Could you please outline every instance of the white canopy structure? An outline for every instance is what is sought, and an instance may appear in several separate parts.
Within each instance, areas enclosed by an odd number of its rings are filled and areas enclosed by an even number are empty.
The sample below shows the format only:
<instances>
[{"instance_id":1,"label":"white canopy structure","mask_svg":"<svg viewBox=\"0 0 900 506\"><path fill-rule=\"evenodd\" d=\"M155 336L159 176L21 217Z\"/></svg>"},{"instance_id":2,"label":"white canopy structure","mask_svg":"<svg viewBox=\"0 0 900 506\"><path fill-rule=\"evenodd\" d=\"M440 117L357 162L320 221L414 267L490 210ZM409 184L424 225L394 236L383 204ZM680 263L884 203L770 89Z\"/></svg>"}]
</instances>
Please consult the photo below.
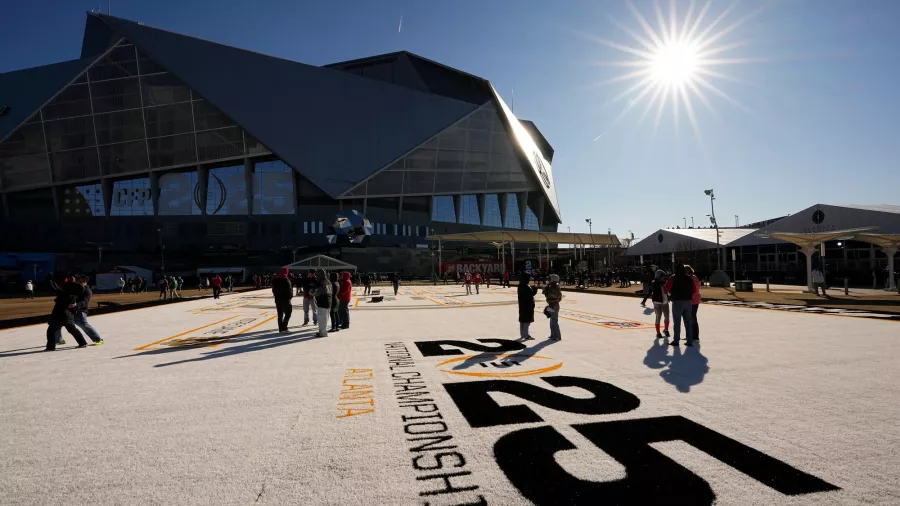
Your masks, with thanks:
<instances>
[{"instance_id":1,"label":"white canopy structure","mask_svg":"<svg viewBox=\"0 0 900 506\"><path fill-rule=\"evenodd\" d=\"M303 271L311 269L315 270L320 269L327 271L337 270L342 271L356 271L358 266L324 255L317 255L282 266L292 271Z\"/></svg>"},{"instance_id":2,"label":"white canopy structure","mask_svg":"<svg viewBox=\"0 0 900 506\"><path fill-rule=\"evenodd\" d=\"M888 260L888 268L889 290L893 291L897 289L894 275L895 269L894 257L900 247L900 234L863 233L854 236L856 240L867 242L881 247Z\"/></svg>"}]
</instances>

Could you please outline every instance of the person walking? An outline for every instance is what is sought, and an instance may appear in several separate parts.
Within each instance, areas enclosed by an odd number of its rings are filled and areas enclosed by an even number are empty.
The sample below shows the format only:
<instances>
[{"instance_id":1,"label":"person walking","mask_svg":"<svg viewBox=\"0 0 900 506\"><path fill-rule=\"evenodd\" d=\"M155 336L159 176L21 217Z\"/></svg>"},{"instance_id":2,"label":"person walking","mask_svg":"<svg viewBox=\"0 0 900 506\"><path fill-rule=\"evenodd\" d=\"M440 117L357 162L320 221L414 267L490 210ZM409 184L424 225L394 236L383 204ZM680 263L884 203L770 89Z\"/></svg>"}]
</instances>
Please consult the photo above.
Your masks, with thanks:
<instances>
[{"instance_id":1,"label":"person walking","mask_svg":"<svg viewBox=\"0 0 900 506\"><path fill-rule=\"evenodd\" d=\"M309 270L306 277L302 280L303 286L303 294L304 326L308 324L310 319L309 317L310 309L312 312L312 321L314 325L318 323L318 312L315 304L314 295L317 285L315 274L315 271Z\"/></svg>"},{"instance_id":2,"label":"person walking","mask_svg":"<svg viewBox=\"0 0 900 506\"><path fill-rule=\"evenodd\" d=\"M315 303L318 315L318 326L319 330L315 337L328 337L328 332L327 325L329 316L332 296L331 283L326 279L326 275L324 269L318 269L315 273L315 277L316 287L314 293Z\"/></svg>"},{"instance_id":3,"label":"person walking","mask_svg":"<svg viewBox=\"0 0 900 506\"><path fill-rule=\"evenodd\" d=\"M56 295L46 331L46 346L45 351L55 351L59 339L57 335L63 326L73 336L78 344L77 348L83 348L87 346L86 340L81 332L74 324L74 314L77 307L78 299L84 288L76 283L64 282L61 287L51 279L49 283L51 288Z\"/></svg>"},{"instance_id":4,"label":"person walking","mask_svg":"<svg viewBox=\"0 0 900 506\"><path fill-rule=\"evenodd\" d=\"M371 291L371 284L372 280L370 274L365 272L362 276L362 281L364 288L364 295L370 295Z\"/></svg>"},{"instance_id":5,"label":"person walking","mask_svg":"<svg viewBox=\"0 0 900 506\"><path fill-rule=\"evenodd\" d=\"M530 286L530 277L527 273L523 273L519 280L519 284L517 288L517 296L519 313L520 333L520 340L526 341L535 339L530 334L529 329L530 325L534 320L534 313L535 303L534 298L538 290L536 286Z\"/></svg>"},{"instance_id":6,"label":"person walking","mask_svg":"<svg viewBox=\"0 0 900 506\"><path fill-rule=\"evenodd\" d=\"M484 277L485 283L487 288L489 289L491 285L491 273L490 271L486 271Z\"/></svg>"},{"instance_id":7,"label":"person walking","mask_svg":"<svg viewBox=\"0 0 900 506\"><path fill-rule=\"evenodd\" d=\"M34 299L34 285L32 281L33 280L27 280L25 284L25 298L28 299Z\"/></svg>"},{"instance_id":8,"label":"person walking","mask_svg":"<svg viewBox=\"0 0 900 506\"><path fill-rule=\"evenodd\" d=\"M164 274L158 282L159 296L158 300L166 300L167 296L168 288L168 282L167 278Z\"/></svg>"},{"instance_id":9,"label":"person walking","mask_svg":"<svg viewBox=\"0 0 900 506\"><path fill-rule=\"evenodd\" d=\"M293 294L293 290L289 276L289 269L283 268L280 275L275 279L271 290L274 298L277 313L278 329L280 333L288 332L288 325L293 309L291 301Z\"/></svg>"},{"instance_id":10,"label":"person walking","mask_svg":"<svg viewBox=\"0 0 900 506\"><path fill-rule=\"evenodd\" d=\"M684 322L686 338L686 346L693 346L693 326L691 314L693 294L696 289L693 279L687 275L684 264L676 264L674 273L667 281L664 287L664 291L669 295L672 302L672 309L674 324L674 340L669 344L673 346L679 346L680 342L680 333L682 320Z\"/></svg>"},{"instance_id":11,"label":"person walking","mask_svg":"<svg viewBox=\"0 0 900 506\"><path fill-rule=\"evenodd\" d=\"M464 274L464 283L466 290L466 295L471 295L472 281L472 276L470 272L466 271Z\"/></svg>"},{"instance_id":12,"label":"person walking","mask_svg":"<svg viewBox=\"0 0 900 506\"><path fill-rule=\"evenodd\" d=\"M558 315L560 307L560 303L563 297L559 283L559 277L556 273L549 277L549 283L543 290L549 310L550 328L551 334L549 339L555 341L561 340L561 334L558 322Z\"/></svg>"},{"instance_id":13,"label":"person walking","mask_svg":"<svg viewBox=\"0 0 900 506\"><path fill-rule=\"evenodd\" d=\"M670 337L669 329L670 321L670 311L668 298L664 290L665 274L662 270L656 270L654 279L650 284L650 295L654 308L655 316L656 338ZM660 321L664 316L664 335L660 333Z\"/></svg>"},{"instance_id":14,"label":"person walking","mask_svg":"<svg viewBox=\"0 0 900 506\"><path fill-rule=\"evenodd\" d=\"M351 300L352 292L352 284L350 272L342 272L339 284L339 291L338 295L339 309L338 309L341 326L342 329L348 329L350 325L349 312L349 304Z\"/></svg>"},{"instance_id":15,"label":"person walking","mask_svg":"<svg viewBox=\"0 0 900 506\"><path fill-rule=\"evenodd\" d=\"M509 280L509 272L506 270L504 270L503 274L503 278L502 286L508 288L510 287Z\"/></svg>"},{"instance_id":16,"label":"person walking","mask_svg":"<svg viewBox=\"0 0 900 506\"><path fill-rule=\"evenodd\" d=\"M395 272L391 274L391 280L392 282L394 295L396 296L398 293L400 282L400 277L399 273Z\"/></svg>"},{"instance_id":17,"label":"person walking","mask_svg":"<svg viewBox=\"0 0 900 506\"><path fill-rule=\"evenodd\" d=\"M221 289L223 282L222 278L218 274L214 274L210 282L212 287L214 299L220 299Z\"/></svg>"},{"instance_id":18,"label":"person walking","mask_svg":"<svg viewBox=\"0 0 900 506\"><path fill-rule=\"evenodd\" d=\"M230 274L227 278L226 283L228 291L228 293L233 293L233 290L234 282L233 278ZM289 272L288 276L284 276L289 278Z\"/></svg>"},{"instance_id":19,"label":"person walking","mask_svg":"<svg viewBox=\"0 0 900 506\"><path fill-rule=\"evenodd\" d=\"M694 283L694 291L692 297L692 306L691 313L693 329L693 338L695 342L699 340L699 326L697 318L698 309L702 301L702 297L700 292L701 286L701 282L690 265L685 265L686 272L692 279Z\"/></svg>"},{"instance_id":20,"label":"person walking","mask_svg":"<svg viewBox=\"0 0 900 506\"><path fill-rule=\"evenodd\" d=\"M480 294L480 285L482 282L482 276L480 272L476 272L473 278L474 286L475 284L476 294Z\"/></svg>"},{"instance_id":21,"label":"person walking","mask_svg":"<svg viewBox=\"0 0 900 506\"><path fill-rule=\"evenodd\" d=\"M92 296L92 291L89 285L87 276L81 275L74 276L74 282L82 287L82 292L77 296L76 303L74 310L73 323L82 330L90 338L94 345L98 346L104 344L104 341L95 328L90 325L87 320L87 314ZM61 335L61 330L57 330L55 335L57 344L63 343Z\"/></svg>"},{"instance_id":22,"label":"person walking","mask_svg":"<svg viewBox=\"0 0 900 506\"><path fill-rule=\"evenodd\" d=\"M124 294L124 289L126 285L126 281L124 277L118 279L117 284L118 287L120 291L120 295Z\"/></svg>"},{"instance_id":23,"label":"person walking","mask_svg":"<svg viewBox=\"0 0 900 506\"><path fill-rule=\"evenodd\" d=\"M641 302L641 306L645 306L647 298L651 295L652 284L655 279L655 268L654 264L644 268L642 276L643 286L643 292L644 296Z\"/></svg>"},{"instance_id":24,"label":"person walking","mask_svg":"<svg viewBox=\"0 0 900 506\"><path fill-rule=\"evenodd\" d=\"M821 269L816 265L812 270L812 279L815 292L818 297L819 291L820 287L822 291L822 296L827 297L826 289L825 276Z\"/></svg>"}]
</instances>

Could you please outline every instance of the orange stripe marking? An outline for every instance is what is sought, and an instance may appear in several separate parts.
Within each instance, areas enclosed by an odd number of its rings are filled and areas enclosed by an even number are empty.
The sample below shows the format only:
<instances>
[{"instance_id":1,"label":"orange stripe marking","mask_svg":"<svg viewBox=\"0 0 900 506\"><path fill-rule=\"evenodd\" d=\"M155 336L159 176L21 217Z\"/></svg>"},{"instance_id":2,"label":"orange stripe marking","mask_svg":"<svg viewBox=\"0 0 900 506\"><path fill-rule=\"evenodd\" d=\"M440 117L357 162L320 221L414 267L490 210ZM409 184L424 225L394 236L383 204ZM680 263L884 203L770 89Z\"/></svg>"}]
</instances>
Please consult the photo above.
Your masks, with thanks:
<instances>
[{"instance_id":1,"label":"orange stripe marking","mask_svg":"<svg viewBox=\"0 0 900 506\"><path fill-rule=\"evenodd\" d=\"M185 332L172 336L163 339L134 349L134 351L143 351L152 346L163 343L170 340L183 336L204 328L218 324L234 318L238 315L236 315L199 327L195 328Z\"/></svg>"},{"instance_id":2,"label":"orange stripe marking","mask_svg":"<svg viewBox=\"0 0 900 506\"><path fill-rule=\"evenodd\" d=\"M256 324L242 330L231 336L229 336L222 340L207 347L213 348L218 346L226 342L232 338L249 331L262 325L276 318L278 315L274 315Z\"/></svg>"}]
</instances>

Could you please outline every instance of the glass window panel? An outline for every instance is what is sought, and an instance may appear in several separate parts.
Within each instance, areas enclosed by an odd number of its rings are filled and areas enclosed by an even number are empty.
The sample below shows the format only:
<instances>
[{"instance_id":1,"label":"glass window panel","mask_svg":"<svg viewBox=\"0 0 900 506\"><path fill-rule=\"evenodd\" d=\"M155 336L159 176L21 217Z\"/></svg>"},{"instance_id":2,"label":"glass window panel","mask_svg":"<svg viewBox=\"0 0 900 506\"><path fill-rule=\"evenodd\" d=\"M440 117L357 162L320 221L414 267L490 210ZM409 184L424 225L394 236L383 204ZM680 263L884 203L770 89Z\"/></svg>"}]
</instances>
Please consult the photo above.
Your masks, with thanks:
<instances>
[{"instance_id":1,"label":"glass window panel","mask_svg":"<svg viewBox=\"0 0 900 506\"><path fill-rule=\"evenodd\" d=\"M498 133L491 133L491 153L512 153L512 145L509 139L509 135L505 131Z\"/></svg>"},{"instance_id":2,"label":"glass window panel","mask_svg":"<svg viewBox=\"0 0 900 506\"><path fill-rule=\"evenodd\" d=\"M90 83L90 91L92 95L94 112L98 114L108 112L129 109L136 109L141 107L141 100L137 78L129 78L127 79L118 79L109 81L93 82Z\"/></svg>"},{"instance_id":3,"label":"glass window panel","mask_svg":"<svg viewBox=\"0 0 900 506\"><path fill-rule=\"evenodd\" d=\"M487 152L490 150L491 135L489 132L474 130L469 130L467 133L467 143L466 150L470 152L474 151Z\"/></svg>"},{"instance_id":4,"label":"glass window panel","mask_svg":"<svg viewBox=\"0 0 900 506\"><path fill-rule=\"evenodd\" d=\"M512 188L528 188L531 186L527 177L521 170L514 170L509 174L510 182Z\"/></svg>"},{"instance_id":5,"label":"glass window panel","mask_svg":"<svg viewBox=\"0 0 900 506\"><path fill-rule=\"evenodd\" d=\"M435 172L426 172L410 171L405 173L405 178L403 188L403 194L432 193L434 185Z\"/></svg>"},{"instance_id":6,"label":"glass window panel","mask_svg":"<svg viewBox=\"0 0 900 506\"><path fill-rule=\"evenodd\" d=\"M53 196L52 189L48 188L43 189L10 193L6 195L10 218L14 220L32 221L40 219L46 219L50 220L55 219L56 214Z\"/></svg>"},{"instance_id":7,"label":"glass window panel","mask_svg":"<svg viewBox=\"0 0 900 506\"><path fill-rule=\"evenodd\" d=\"M395 171L383 171L368 181L367 190L367 195L377 195L400 194L402 190L403 172Z\"/></svg>"},{"instance_id":8,"label":"glass window panel","mask_svg":"<svg viewBox=\"0 0 900 506\"><path fill-rule=\"evenodd\" d=\"M450 222L455 223L456 221L454 200L452 196L436 196L433 198L432 221L443 222Z\"/></svg>"},{"instance_id":9,"label":"glass window panel","mask_svg":"<svg viewBox=\"0 0 900 506\"><path fill-rule=\"evenodd\" d=\"M104 201L102 193L102 185L98 183L68 187L61 189L59 202L61 217L65 218L72 217L101 217L105 216L105 210Z\"/></svg>"},{"instance_id":10,"label":"glass window panel","mask_svg":"<svg viewBox=\"0 0 900 506\"><path fill-rule=\"evenodd\" d=\"M247 189L244 164L234 166L210 169L207 190L207 206L206 210L208 215L246 215L248 210Z\"/></svg>"},{"instance_id":11,"label":"glass window panel","mask_svg":"<svg viewBox=\"0 0 900 506\"><path fill-rule=\"evenodd\" d=\"M436 172L435 185L435 193L441 193L460 192L462 185L462 172Z\"/></svg>"},{"instance_id":12,"label":"glass window panel","mask_svg":"<svg viewBox=\"0 0 900 506\"><path fill-rule=\"evenodd\" d=\"M153 216L153 203L151 193L151 183L148 177L117 181L113 184L113 192L111 203L110 216Z\"/></svg>"},{"instance_id":13,"label":"glass window panel","mask_svg":"<svg viewBox=\"0 0 900 506\"><path fill-rule=\"evenodd\" d=\"M221 129L197 133L197 143L199 160L213 160L241 156L243 155L243 141L241 129L237 127Z\"/></svg>"},{"instance_id":14,"label":"glass window panel","mask_svg":"<svg viewBox=\"0 0 900 506\"><path fill-rule=\"evenodd\" d=\"M199 179L197 170L188 172L174 172L163 174L159 179L159 193L158 215L200 215L199 200Z\"/></svg>"},{"instance_id":15,"label":"glass window panel","mask_svg":"<svg viewBox=\"0 0 900 506\"><path fill-rule=\"evenodd\" d=\"M436 165L437 150L433 149L419 148L408 154L405 160L405 165L406 169L423 170L434 169Z\"/></svg>"},{"instance_id":16,"label":"glass window panel","mask_svg":"<svg viewBox=\"0 0 900 506\"><path fill-rule=\"evenodd\" d=\"M423 148L432 149L437 149L439 146L439 140L438 136L435 136L430 139L424 143L421 147Z\"/></svg>"},{"instance_id":17,"label":"glass window panel","mask_svg":"<svg viewBox=\"0 0 900 506\"><path fill-rule=\"evenodd\" d=\"M167 71L163 68L154 60L148 55L138 49L138 57L139 69L141 74L151 74L165 72Z\"/></svg>"},{"instance_id":18,"label":"glass window panel","mask_svg":"<svg viewBox=\"0 0 900 506\"><path fill-rule=\"evenodd\" d=\"M105 58L89 69L88 74L91 82L99 82L107 80L119 79L123 78L134 77L138 75L137 67L137 63L132 57L132 61L113 62Z\"/></svg>"},{"instance_id":19,"label":"glass window panel","mask_svg":"<svg viewBox=\"0 0 900 506\"><path fill-rule=\"evenodd\" d=\"M507 228L515 228L520 229L522 225L519 210L517 196L513 193L509 193L507 199L506 222L504 225Z\"/></svg>"},{"instance_id":20,"label":"glass window panel","mask_svg":"<svg viewBox=\"0 0 900 506\"><path fill-rule=\"evenodd\" d=\"M90 91L87 84L70 85L42 110L44 121L54 119L87 115L91 114Z\"/></svg>"},{"instance_id":21,"label":"glass window panel","mask_svg":"<svg viewBox=\"0 0 900 506\"><path fill-rule=\"evenodd\" d=\"M81 148L95 145L93 118L89 116L49 121L45 122L46 135L50 146L50 151L57 151Z\"/></svg>"},{"instance_id":22,"label":"glass window panel","mask_svg":"<svg viewBox=\"0 0 900 506\"><path fill-rule=\"evenodd\" d=\"M485 152L466 152L466 158L465 167L466 171L487 171L489 163L489 154Z\"/></svg>"},{"instance_id":23,"label":"glass window panel","mask_svg":"<svg viewBox=\"0 0 900 506\"><path fill-rule=\"evenodd\" d=\"M478 225L481 224L478 210L477 199L476 195L462 195L461 198L459 223Z\"/></svg>"},{"instance_id":24,"label":"glass window panel","mask_svg":"<svg viewBox=\"0 0 900 506\"><path fill-rule=\"evenodd\" d=\"M490 115L489 117L477 116L480 111L469 118L469 129L472 130L490 131L492 127L492 117L493 113L487 113Z\"/></svg>"},{"instance_id":25,"label":"glass window panel","mask_svg":"<svg viewBox=\"0 0 900 506\"><path fill-rule=\"evenodd\" d=\"M186 102L191 100L191 91L184 83L170 73L159 74L141 77L141 89L145 106L161 105L182 102Z\"/></svg>"},{"instance_id":26,"label":"glass window panel","mask_svg":"<svg viewBox=\"0 0 900 506\"><path fill-rule=\"evenodd\" d=\"M526 207L526 212L525 223L524 228L528 230L538 230L540 229L537 217L530 207Z\"/></svg>"},{"instance_id":27,"label":"glass window panel","mask_svg":"<svg viewBox=\"0 0 900 506\"><path fill-rule=\"evenodd\" d=\"M293 170L280 161L262 162L256 164L253 176L253 214L294 214Z\"/></svg>"},{"instance_id":28,"label":"glass window panel","mask_svg":"<svg viewBox=\"0 0 900 506\"><path fill-rule=\"evenodd\" d=\"M191 103L183 103L179 104L145 108L144 112L146 123L147 133L147 137L159 137L191 132L193 128L192 123Z\"/></svg>"},{"instance_id":29,"label":"glass window panel","mask_svg":"<svg viewBox=\"0 0 900 506\"><path fill-rule=\"evenodd\" d=\"M104 58L105 61L114 62L121 62L134 61L136 58L134 45L127 42L119 44L107 54Z\"/></svg>"},{"instance_id":30,"label":"glass window panel","mask_svg":"<svg viewBox=\"0 0 900 506\"><path fill-rule=\"evenodd\" d=\"M53 166L55 180L66 181L98 177L101 175L100 168L97 156L97 149L94 147L81 149L51 153L51 162Z\"/></svg>"},{"instance_id":31,"label":"glass window panel","mask_svg":"<svg viewBox=\"0 0 900 506\"><path fill-rule=\"evenodd\" d=\"M124 173L140 171L148 169L148 160L145 141L141 140L124 143L112 144L99 147L100 158L100 162L103 175L112 175Z\"/></svg>"},{"instance_id":32,"label":"glass window panel","mask_svg":"<svg viewBox=\"0 0 900 506\"><path fill-rule=\"evenodd\" d=\"M27 124L34 123L38 123L41 121L40 112L38 112L31 116L25 123Z\"/></svg>"},{"instance_id":33,"label":"glass window panel","mask_svg":"<svg viewBox=\"0 0 900 506\"><path fill-rule=\"evenodd\" d=\"M497 172L490 172L488 174L487 191L509 190L510 186L510 177L508 172L503 173Z\"/></svg>"},{"instance_id":34,"label":"glass window panel","mask_svg":"<svg viewBox=\"0 0 900 506\"><path fill-rule=\"evenodd\" d=\"M9 136L0 146L0 158L7 158L40 153L45 153L45 143L43 129L40 123L23 125Z\"/></svg>"},{"instance_id":35,"label":"glass window panel","mask_svg":"<svg viewBox=\"0 0 900 506\"><path fill-rule=\"evenodd\" d=\"M197 131L215 129L236 126L234 122L223 113L205 100L193 101L194 117Z\"/></svg>"},{"instance_id":36,"label":"glass window panel","mask_svg":"<svg viewBox=\"0 0 900 506\"><path fill-rule=\"evenodd\" d=\"M404 161L401 157L401 159L394 162L386 168L388 169L386 170L403 170L404 166Z\"/></svg>"},{"instance_id":37,"label":"glass window panel","mask_svg":"<svg viewBox=\"0 0 900 506\"><path fill-rule=\"evenodd\" d=\"M437 165L437 169L450 170L463 170L464 166L465 153L462 151L446 151L442 149L438 152Z\"/></svg>"},{"instance_id":38,"label":"glass window panel","mask_svg":"<svg viewBox=\"0 0 900 506\"><path fill-rule=\"evenodd\" d=\"M465 172L463 176L463 182L462 191L483 191L485 190L488 177L488 173L484 172Z\"/></svg>"},{"instance_id":39,"label":"glass window panel","mask_svg":"<svg viewBox=\"0 0 900 506\"><path fill-rule=\"evenodd\" d=\"M196 162L196 150L194 142L194 134L186 134L148 139L149 155L151 166L152 168L164 167Z\"/></svg>"},{"instance_id":40,"label":"glass window panel","mask_svg":"<svg viewBox=\"0 0 900 506\"><path fill-rule=\"evenodd\" d=\"M491 227L502 227L501 215L500 212L499 199L497 194L489 194L485 196L484 226Z\"/></svg>"},{"instance_id":41,"label":"glass window panel","mask_svg":"<svg viewBox=\"0 0 900 506\"><path fill-rule=\"evenodd\" d=\"M245 131L244 134L244 139L246 146L247 153L248 155L269 153L270 151L262 143Z\"/></svg>"},{"instance_id":42,"label":"glass window panel","mask_svg":"<svg viewBox=\"0 0 900 506\"><path fill-rule=\"evenodd\" d=\"M94 124L96 128L97 140L98 144L108 144L143 139L144 135L143 113L139 110L126 111L94 115Z\"/></svg>"},{"instance_id":43,"label":"glass window panel","mask_svg":"<svg viewBox=\"0 0 900 506\"><path fill-rule=\"evenodd\" d=\"M493 172L509 172L512 165L512 156L509 154L503 154L491 153L488 158L488 171Z\"/></svg>"},{"instance_id":44,"label":"glass window panel","mask_svg":"<svg viewBox=\"0 0 900 506\"><path fill-rule=\"evenodd\" d=\"M21 157L4 159L0 159L0 185L4 189L11 189L26 186L49 183L51 182L50 174L50 170L46 153Z\"/></svg>"},{"instance_id":45,"label":"glass window panel","mask_svg":"<svg viewBox=\"0 0 900 506\"><path fill-rule=\"evenodd\" d=\"M466 146L466 132L464 129L456 127L451 127L439 134L439 142L440 150L464 150Z\"/></svg>"}]
</instances>

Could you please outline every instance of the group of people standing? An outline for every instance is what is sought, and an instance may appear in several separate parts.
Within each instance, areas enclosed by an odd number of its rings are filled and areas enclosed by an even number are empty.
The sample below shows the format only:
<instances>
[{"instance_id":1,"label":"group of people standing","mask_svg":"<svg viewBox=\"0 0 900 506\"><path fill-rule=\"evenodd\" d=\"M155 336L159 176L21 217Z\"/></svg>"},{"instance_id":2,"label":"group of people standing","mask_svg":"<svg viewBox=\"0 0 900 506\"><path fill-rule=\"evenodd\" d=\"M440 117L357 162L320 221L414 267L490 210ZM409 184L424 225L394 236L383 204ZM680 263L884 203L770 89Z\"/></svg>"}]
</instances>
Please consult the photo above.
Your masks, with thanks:
<instances>
[{"instance_id":1,"label":"group of people standing","mask_svg":"<svg viewBox=\"0 0 900 506\"><path fill-rule=\"evenodd\" d=\"M656 339L670 337L669 329L670 319L670 301L674 325L674 338L670 345L675 346L680 346L681 323L684 322L686 338L686 346L693 346L694 341L699 341L699 326L697 318L698 309L702 299L700 291L701 283L690 265L676 264L673 275L668 276L666 272L652 264L649 268L653 278L648 287L645 284L645 296L641 304L645 306L647 297L652 299L655 315ZM661 319L664 324L663 333L659 332Z\"/></svg>"},{"instance_id":2,"label":"group of people standing","mask_svg":"<svg viewBox=\"0 0 900 506\"><path fill-rule=\"evenodd\" d=\"M130 278L122 277L117 281L117 285L120 291L120 295L126 292L131 293L139 293L146 292L147 286L147 280L139 276Z\"/></svg>"},{"instance_id":3,"label":"group of people standing","mask_svg":"<svg viewBox=\"0 0 900 506\"><path fill-rule=\"evenodd\" d=\"M534 322L535 306L535 298L540 287L531 285L531 276L527 273L523 273L520 278L517 293L520 329L520 340L526 341L535 339L530 335L530 325ZM543 313L549 320L550 334L549 339L555 341L561 340L561 333L558 321L561 300L563 296L560 284L560 277L556 274L550 274L548 283L543 290L546 303Z\"/></svg>"},{"instance_id":4,"label":"group of people standing","mask_svg":"<svg viewBox=\"0 0 900 506\"><path fill-rule=\"evenodd\" d=\"M329 332L336 332L350 327L349 308L352 291L352 280L349 272L332 272L328 275L323 269L311 270L303 277L293 276L288 268L283 268L272 282L272 291L278 315L278 327L280 332L289 332L288 325L293 310L292 299L295 289L297 296L303 296L304 326L310 323L310 313L312 313L312 323L319 326L315 337L327 337ZM328 326L329 316L331 320L330 330Z\"/></svg>"}]
</instances>

